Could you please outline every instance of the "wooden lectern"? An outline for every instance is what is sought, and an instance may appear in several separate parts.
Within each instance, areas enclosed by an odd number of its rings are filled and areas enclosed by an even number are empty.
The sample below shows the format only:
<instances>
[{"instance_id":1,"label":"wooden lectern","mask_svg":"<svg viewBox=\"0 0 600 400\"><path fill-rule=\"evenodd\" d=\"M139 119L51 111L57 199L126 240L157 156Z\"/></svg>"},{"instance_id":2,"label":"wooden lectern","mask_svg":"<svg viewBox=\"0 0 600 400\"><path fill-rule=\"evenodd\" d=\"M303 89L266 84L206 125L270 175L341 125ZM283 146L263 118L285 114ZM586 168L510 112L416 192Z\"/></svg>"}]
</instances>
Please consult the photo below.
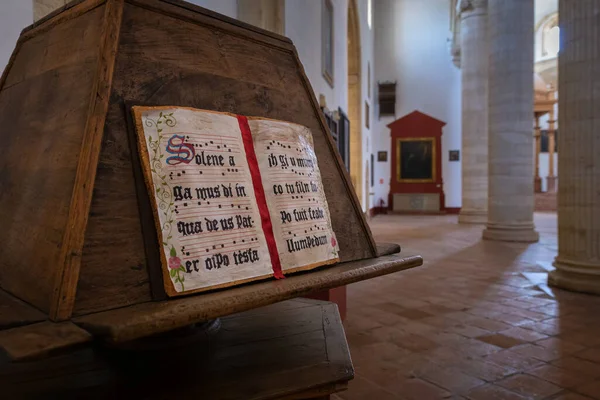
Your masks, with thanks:
<instances>
[{"instance_id":1,"label":"wooden lectern","mask_svg":"<svg viewBox=\"0 0 600 400\"><path fill-rule=\"evenodd\" d=\"M0 82L0 218L4 225L0 233L0 345L8 356L0 360L0 386L15 394L101 397L107 395L143 394L144 398L164 398L168 386L173 394L204 394L204 398L316 398L340 390L353 374L337 310L326 303L309 300L295 300L260 308L310 293L422 265L422 257L399 257L397 245L375 245L347 174L326 127L291 40L178 0L88 0L72 2L24 30ZM157 253L147 221L152 217L144 199L145 189L137 171L138 158L127 125L127 104L185 106L296 122L311 129L334 230L338 235L341 263L277 281L272 280L168 300L156 287L152 273ZM227 385L239 381L238 391Z\"/></svg>"}]
</instances>

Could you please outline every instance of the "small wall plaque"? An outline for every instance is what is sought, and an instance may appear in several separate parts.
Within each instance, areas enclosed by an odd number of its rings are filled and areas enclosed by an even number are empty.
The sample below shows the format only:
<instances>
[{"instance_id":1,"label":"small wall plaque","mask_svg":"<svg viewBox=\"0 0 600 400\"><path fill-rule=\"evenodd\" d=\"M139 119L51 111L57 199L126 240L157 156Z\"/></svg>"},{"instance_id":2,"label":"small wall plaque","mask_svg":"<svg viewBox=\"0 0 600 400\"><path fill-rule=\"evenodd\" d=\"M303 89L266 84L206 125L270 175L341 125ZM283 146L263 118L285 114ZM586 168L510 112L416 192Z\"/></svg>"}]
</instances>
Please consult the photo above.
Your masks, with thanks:
<instances>
[{"instance_id":1,"label":"small wall plaque","mask_svg":"<svg viewBox=\"0 0 600 400\"><path fill-rule=\"evenodd\" d=\"M378 151L377 156L377 161L380 162L387 162L388 156L387 158L388 152L386 151Z\"/></svg>"},{"instance_id":2,"label":"small wall plaque","mask_svg":"<svg viewBox=\"0 0 600 400\"><path fill-rule=\"evenodd\" d=\"M460 159L460 151L458 150L450 150L449 153L449 161L459 161Z\"/></svg>"}]
</instances>

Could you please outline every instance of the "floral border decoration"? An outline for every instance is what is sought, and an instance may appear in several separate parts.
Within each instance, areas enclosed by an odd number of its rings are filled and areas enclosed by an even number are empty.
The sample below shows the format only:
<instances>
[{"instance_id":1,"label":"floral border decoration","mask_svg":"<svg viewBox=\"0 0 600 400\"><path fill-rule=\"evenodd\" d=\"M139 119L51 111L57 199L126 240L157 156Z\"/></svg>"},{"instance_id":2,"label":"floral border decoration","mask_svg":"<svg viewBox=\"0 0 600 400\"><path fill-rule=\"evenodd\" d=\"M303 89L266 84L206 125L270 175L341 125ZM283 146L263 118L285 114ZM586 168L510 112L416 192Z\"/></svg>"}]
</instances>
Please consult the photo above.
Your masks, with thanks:
<instances>
[{"instance_id":1,"label":"floral border decoration","mask_svg":"<svg viewBox=\"0 0 600 400\"><path fill-rule=\"evenodd\" d=\"M150 158L150 165L154 183L156 190L156 195L158 211L163 213L165 222L161 226L163 240L162 244L169 255L168 264L169 272L171 279L174 284L180 284L182 293L184 290L184 283L185 279L184 274L186 270L177 254L176 248L168 243L172 238L173 223L175 218L174 202L172 198L171 188L166 179L166 173L163 169L163 164L162 160L164 157L160 144L164 138L162 126L171 127L176 127L177 121L172 112L167 114L161 111L157 120L146 117L145 125L150 128L156 128L157 134L157 139L153 140L152 136L148 136L148 146L151 151Z\"/></svg>"}]
</instances>

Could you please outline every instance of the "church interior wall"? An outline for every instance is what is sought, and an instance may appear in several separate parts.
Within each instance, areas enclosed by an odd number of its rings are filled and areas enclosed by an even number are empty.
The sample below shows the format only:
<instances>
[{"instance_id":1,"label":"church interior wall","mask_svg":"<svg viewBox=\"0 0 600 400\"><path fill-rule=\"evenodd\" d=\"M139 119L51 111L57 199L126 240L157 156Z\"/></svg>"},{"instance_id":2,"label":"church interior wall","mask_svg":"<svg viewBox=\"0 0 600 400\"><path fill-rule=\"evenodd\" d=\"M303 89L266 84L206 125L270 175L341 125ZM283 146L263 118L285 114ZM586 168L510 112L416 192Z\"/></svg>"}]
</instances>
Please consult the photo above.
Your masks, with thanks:
<instances>
[{"instance_id":1,"label":"church interior wall","mask_svg":"<svg viewBox=\"0 0 600 400\"><path fill-rule=\"evenodd\" d=\"M361 93L361 112L362 118L363 162L363 182L370 181L370 177L366 176L366 164L369 163L369 174L371 168L375 168L377 161L371 166L371 153L376 161L376 153L373 148L374 104L375 103L374 96L376 92L375 87L375 81L373 75L373 70L375 62L374 55L374 14L370 27L368 20L368 0L357 0L360 24L361 44L361 84L362 88ZM370 208L377 206L377 198L374 191L377 179L374 174L375 178L373 184L369 183L364 189L364 196L369 196L368 204ZM368 128L365 121L367 109L366 103L369 105ZM372 0L372 8L378 0ZM370 78L371 84L367 83ZM370 68L370 77L368 72Z\"/></svg>"},{"instance_id":2,"label":"church interior wall","mask_svg":"<svg viewBox=\"0 0 600 400\"><path fill-rule=\"evenodd\" d=\"M375 81L397 81L396 116L379 119L377 110L373 120L374 151L388 151L388 162L376 163L376 180L375 197L386 200L389 189L391 161L390 156L390 131L385 125L417 109L448 124L443 129L441 154L446 207L461 207L461 162L449 162L448 151L461 149L461 100L460 71L452 63L448 42L450 25L450 8L447 0L414 1L410 0L377 0L375 4L375 18L377 22L375 34ZM385 182L379 185L380 177Z\"/></svg>"},{"instance_id":3,"label":"church interior wall","mask_svg":"<svg viewBox=\"0 0 600 400\"><path fill-rule=\"evenodd\" d=\"M322 1L287 0L285 4L285 34L294 42L307 76L310 81L316 96L324 95L328 110L337 110L339 106L344 112L348 113L348 59L347 40L348 18L348 0L332 0L334 15L333 25L334 29L334 74L333 87L323 78L321 59L321 23ZM369 104L370 113L369 120L373 124L373 100L375 93L373 71L374 66L373 53L373 44L374 36L373 29L368 27L368 0L357 0L359 18L361 45L361 105L362 125L361 130L363 155L362 182L366 180L365 170L366 163L370 161L372 146L370 135L371 130L365 126L366 103ZM371 188L368 184L359 195L362 205ZM368 64L371 69L371 93L368 97ZM372 208L374 195L370 202Z\"/></svg>"},{"instance_id":4,"label":"church interior wall","mask_svg":"<svg viewBox=\"0 0 600 400\"><path fill-rule=\"evenodd\" d=\"M536 26L541 21L546 17L558 11L558 0L535 0L534 11L534 17Z\"/></svg>"},{"instance_id":5,"label":"church interior wall","mask_svg":"<svg viewBox=\"0 0 600 400\"><path fill-rule=\"evenodd\" d=\"M535 0L535 21L534 46L535 50L534 57L536 63L542 63L546 69L549 62L554 63L554 68L557 68L557 59L555 55L551 54L544 54L543 49L544 26L558 11L558 0ZM539 169L539 175L541 179L542 191L547 191L547 178L549 171L549 153L543 152L538 155ZM541 130L547 130L549 126L548 122L549 118L549 113L540 117L540 124ZM554 105L555 124L555 128L559 130L560 120L558 113L558 103ZM558 154L554 152L554 176L559 176L558 171ZM556 88L556 82L546 82L554 85ZM551 74L553 77L557 74ZM557 92L557 96L561 95Z\"/></svg>"},{"instance_id":6,"label":"church interior wall","mask_svg":"<svg viewBox=\"0 0 600 400\"><path fill-rule=\"evenodd\" d=\"M232 18L237 18L237 0L185 0L190 2L199 6L203 7Z\"/></svg>"},{"instance_id":7,"label":"church interior wall","mask_svg":"<svg viewBox=\"0 0 600 400\"><path fill-rule=\"evenodd\" d=\"M539 154L539 175L541 179L542 188L542 192L547 192L547 179L549 171L549 153L545 152ZM554 176L558 176L558 154L554 152Z\"/></svg>"},{"instance_id":8,"label":"church interior wall","mask_svg":"<svg viewBox=\"0 0 600 400\"><path fill-rule=\"evenodd\" d=\"M345 41L347 26L347 0L333 0L334 17L333 21L334 31L334 68L333 87L331 87L322 74L321 23L322 1L287 0L285 6L285 35L293 41L307 76L310 81L317 99L321 93L325 96L327 107L331 110L337 110L338 106L347 111L348 106L347 97L347 46Z\"/></svg>"},{"instance_id":9,"label":"church interior wall","mask_svg":"<svg viewBox=\"0 0 600 400\"><path fill-rule=\"evenodd\" d=\"M31 0L27 1L19 0L2 0L2 11L0 14L0 71L3 71L9 60L21 31L25 27L33 23L33 4Z\"/></svg>"}]
</instances>

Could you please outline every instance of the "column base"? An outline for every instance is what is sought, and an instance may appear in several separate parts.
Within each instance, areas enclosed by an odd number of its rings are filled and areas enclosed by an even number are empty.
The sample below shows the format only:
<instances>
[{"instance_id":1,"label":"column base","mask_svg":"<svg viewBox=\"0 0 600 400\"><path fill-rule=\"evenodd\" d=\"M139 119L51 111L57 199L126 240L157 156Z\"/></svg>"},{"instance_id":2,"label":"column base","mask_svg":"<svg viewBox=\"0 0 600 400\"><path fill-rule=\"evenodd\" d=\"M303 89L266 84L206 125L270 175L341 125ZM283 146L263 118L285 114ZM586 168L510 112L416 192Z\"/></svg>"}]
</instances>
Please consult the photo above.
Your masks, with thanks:
<instances>
[{"instance_id":1,"label":"column base","mask_svg":"<svg viewBox=\"0 0 600 400\"><path fill-rule=\"evenodd\" d=\"M542 180L540 176L534 178L534 193L542 193Z\"/></svg>"},{"instance_id":2,"label":"column base","mask_svg":"<svg viewBox=\"0 0 600 400\"><path fill-rule=\"evenodd\" d=\"M557 177L555 176L549 176L546 178L547 182L547 192L548 192L552 193L557 191Z\"/></svg>"},{"instance_id":3,"label":"column base","mask_svg":"<svg viewBox=\"0 0 600 400\"><path fill-rule=\"evenodd\" d=\"M566 261L562 261L557 258L554 263L556 270L550 272L547 283L551 286L572 291L598 295L600 295L600 265L583 265L571 263Z\"/></svg>"},{"instance_id":4,"label":"column base","mask_svg":"<svg viewBox=\"0 0 600 400\"><path fill-rule=\"evenodd\" d=\"M482 235L483 240L512 242L533 243L539 241L539 233L534 228L533 224L513 225L508 225L492 223L488 223Z\"/></svg>"},{"instance_id":5,"label":"column base","mask_svg":"<svg viewBox=\"0 0 600 400\"><path fill-rule=\"evenodd\" d=\"M462 224L485 224L487 221L487 211L471 210L465 210L463 207L459 213L458 222Z\"/></svg>"}]
</instances>

